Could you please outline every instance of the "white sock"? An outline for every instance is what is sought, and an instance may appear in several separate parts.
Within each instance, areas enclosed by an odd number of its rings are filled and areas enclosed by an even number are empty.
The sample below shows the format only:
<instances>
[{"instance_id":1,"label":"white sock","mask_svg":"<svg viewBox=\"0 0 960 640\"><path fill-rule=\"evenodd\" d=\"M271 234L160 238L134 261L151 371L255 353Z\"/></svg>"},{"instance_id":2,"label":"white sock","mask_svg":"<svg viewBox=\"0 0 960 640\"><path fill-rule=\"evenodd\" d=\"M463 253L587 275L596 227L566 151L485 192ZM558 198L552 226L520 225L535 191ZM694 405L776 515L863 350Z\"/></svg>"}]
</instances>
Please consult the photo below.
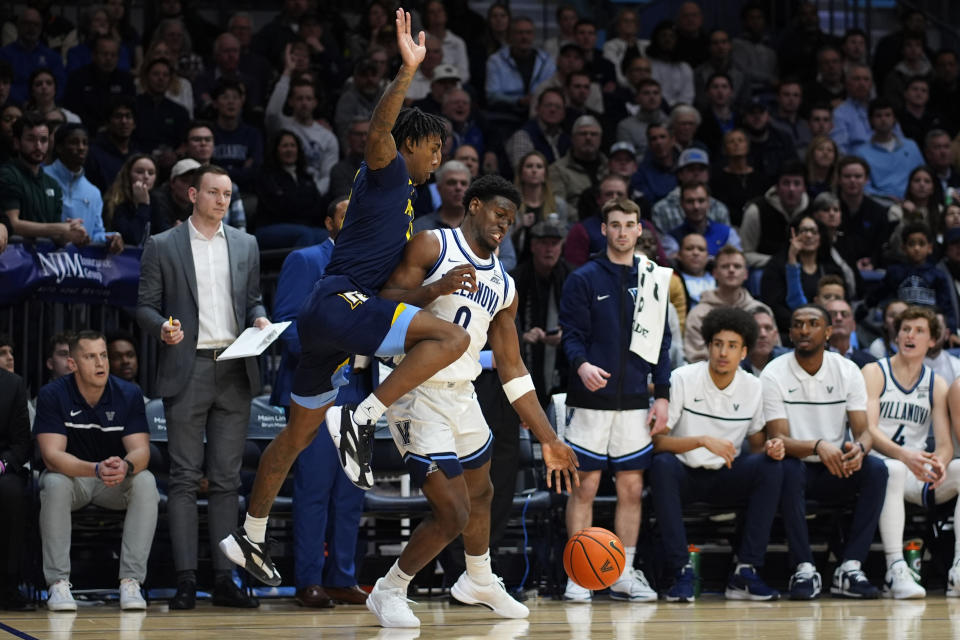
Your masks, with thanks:
<instances>
[{"instance_id":1,"label":"white sock","mask_svg":"<svg viewBox=\"0 0 960 640\"><path fill-rule=\"evenodd\" d=\"M410 583L414 576L408 575L402 571L399 567L398 561L397 560L384 577L385 584L390 587L401 589L406 593Z\"/></svg>"},{"instance_id":2,"label":"white sock","mask_svg":"<svg viewBox=\"0 0 960 640\"><path fill-rule=\"evenodd\" d=\"M248 538L252 541L259 544L264 542L267 525L268 521L268 517L259 518L254 517L247 513L245 519L243 527Z\"/></svg>"},{"instance_id":3,"label":"white sock","mask_svg":"<svg viewBox=\"0 0 960 640\"><path fill-rule=\"evenodd\" d=\"M634 565L636 550L636 546L632 547L624 547L625 555L625 565L621 577L627 576Z\"/></svg>"},{"instance_id":4,"label":"white sock","mask_svg":"<svg viewBox=\"0 0 960 640\"><path fill-rule=\"evenodd\" d=\"M841 565L841 570L846 571L857 570L861 568L861 564L860 561L852 560L845 560Z\"/></svg>"},{"instance_id":5,"label":"white sock","mask_svg":"<svg viewBox=\"0 0 960 640\"><path fill-rule=\"evenodd\" d=\"M895 562L900 561L904 561L904 556L902 550L897 552L885 553L886 564L889 570Z\"/></svg>"},{"instance_id":6,"label":"white sock","mask_svg":"<svg viewBox=\"0 0 960 640\"><path fill-rule=\"evenodd\" d=\"M481 555L473 556L465 553L465 559L466 571L469 577L476 583L483 586L491 584L494 580L491 565L489 550Z\"/></svg>"},{"instance_id":7,"label":"white sock","mask_svg":"<svg viewBox=\"0 0 960 640\"><path fill-rule=\"evenodd\" d=\"M905 465L898 460L888 459L884 461L888 472L888 479L884 501L879 520L878 527L888 568L896 559L903 559L903 540L905 521L905 511L904 494L906 478L908 471Z\"/></svg>"},{"instance_id":8,"label":"white sock","mask_svg":"<svg viewBox=\"0 0 960 640\"><path fill-rule=\"evenodd\" d=\"M372 393L358 405L354 419L357 424L362 424L366 421L374 425L386 411L386 406Z\"/></svg>"},{"instance_id":9,"label":"white sock","mask_svg":"<svg viewBox=\"0 0 960 640\"><path fill-rule=\"evenodd\" d=\"M744 563L738 563L735 568L734 574L735 573L739 573L739 571L743 568L747 568L754 569L753 565Z\"/></svg>"}]
</instances>

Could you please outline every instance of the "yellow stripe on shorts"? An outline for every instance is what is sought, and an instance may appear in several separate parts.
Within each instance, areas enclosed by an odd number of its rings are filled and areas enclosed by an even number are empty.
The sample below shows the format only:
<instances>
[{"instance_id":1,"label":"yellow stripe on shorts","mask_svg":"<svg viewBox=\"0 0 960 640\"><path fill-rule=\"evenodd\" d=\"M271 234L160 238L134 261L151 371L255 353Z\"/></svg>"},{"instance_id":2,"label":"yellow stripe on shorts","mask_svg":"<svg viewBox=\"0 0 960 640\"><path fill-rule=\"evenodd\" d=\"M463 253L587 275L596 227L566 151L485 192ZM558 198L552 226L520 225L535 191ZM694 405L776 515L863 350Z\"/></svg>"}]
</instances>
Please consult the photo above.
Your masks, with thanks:
<instances>
[{"instance_id":1,"label":"yellow stripe on shorts","mask_svg":"<svg viewBox=\"0 0 960 640\"><path fill-rule=\"evenodd\" d=\"M393 317L391 321L391 326L396 322L398 318L403 312L406 308L406 305L403 303L399 303L396 308Z\"/></svg>"}]
</instances>

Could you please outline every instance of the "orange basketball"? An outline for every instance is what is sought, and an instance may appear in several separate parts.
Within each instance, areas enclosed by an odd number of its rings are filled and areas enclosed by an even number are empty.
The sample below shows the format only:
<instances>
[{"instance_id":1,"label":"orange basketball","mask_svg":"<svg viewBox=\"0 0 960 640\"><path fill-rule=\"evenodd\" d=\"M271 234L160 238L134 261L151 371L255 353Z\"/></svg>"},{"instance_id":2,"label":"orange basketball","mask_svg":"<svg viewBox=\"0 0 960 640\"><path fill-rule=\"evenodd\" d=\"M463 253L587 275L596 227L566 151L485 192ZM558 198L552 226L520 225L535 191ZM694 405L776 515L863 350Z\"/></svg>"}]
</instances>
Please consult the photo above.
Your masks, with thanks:
<instances>
[{"instance_id":1,"label":"orange basketball","mask_svg":"<svg viewBox=\"0 0 960 640\"><path fill-rule=\"evenodd\" d=\"M622 542L614 533L599 527L590 527L577 532L568 540L563 553L563 564L568 577L575 583L588 590L600 590L610 586L622 575L625 562L625 554Z\"/></svg>"}]
</instances>

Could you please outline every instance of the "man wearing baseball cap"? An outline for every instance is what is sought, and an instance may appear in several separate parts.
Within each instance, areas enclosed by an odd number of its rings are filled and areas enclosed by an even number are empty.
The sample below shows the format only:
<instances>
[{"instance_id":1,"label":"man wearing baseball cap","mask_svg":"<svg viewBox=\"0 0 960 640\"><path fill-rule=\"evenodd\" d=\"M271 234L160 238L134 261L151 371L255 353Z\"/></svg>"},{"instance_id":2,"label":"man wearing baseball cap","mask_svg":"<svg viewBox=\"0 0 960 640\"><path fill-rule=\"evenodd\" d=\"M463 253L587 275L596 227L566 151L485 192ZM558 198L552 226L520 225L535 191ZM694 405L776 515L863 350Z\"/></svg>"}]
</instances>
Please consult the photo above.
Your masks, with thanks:
<instances>
[{"instance_id":1,"label":"man wearing baseball cap","mask_svg":"<svg viewBox=\"0 0 960 640\"><path fill-rule=\"evenodd\" d=\"M686 216L681 206L680 186L690 183L709 183L710 158L708 152L696 147L691 147L681 152L676 167L677 186L653 206L652 220L657 229L661 232L662 239L671 231L683 223ZM708 220L730 226L730 216L726 205L710 196L707 216ZM670 254L669 248L665 247Z\"/></svg>"},{"instance_id":2,"label":"man wearing baseball cap","mask_svg":"<svg viewBox=\"0 0 960 640\"><path fill-rule=\"evenodd\" d=\"M771 126L771 119L766 100L761 95L754 95L745 109L743 119L743 128L747 134L750 145L749 164L764 175L772 182L779 176L781 169L785 162L798 158L793 142L785 133Z\"/></svg>"},{"instance_id":3,"label":"man wearing baseball cap","mask_svg":"<svg viewBox=\"0 0 960 640\"><path fill-rule=\"evenodd\" d=\"M460 87L461 77L456 67L449 64L441 64L432 70L432 76L429 80L429 90L423 98L414 101L411 105L429 113L440 114L442 110L443 99L450 92Z\"/></svg>"},{"instance_id":4,"label":"man wearing baseball cap","mask_svg":"<svg viewBox=\"0 0 960 640\"><path fill-rule=\"evenodd\" d=\"M193 182L194 171L202 166L199 161L191 158L184 158L175 163L171 170L170 179L151 194L151 201L155 211L154 219L165 220L168 226L160 229L151 229L151 234L159 233L167 228L185 220L192 214L193 206L188 195L188 191Z\"/></svg>"}]
</instances>

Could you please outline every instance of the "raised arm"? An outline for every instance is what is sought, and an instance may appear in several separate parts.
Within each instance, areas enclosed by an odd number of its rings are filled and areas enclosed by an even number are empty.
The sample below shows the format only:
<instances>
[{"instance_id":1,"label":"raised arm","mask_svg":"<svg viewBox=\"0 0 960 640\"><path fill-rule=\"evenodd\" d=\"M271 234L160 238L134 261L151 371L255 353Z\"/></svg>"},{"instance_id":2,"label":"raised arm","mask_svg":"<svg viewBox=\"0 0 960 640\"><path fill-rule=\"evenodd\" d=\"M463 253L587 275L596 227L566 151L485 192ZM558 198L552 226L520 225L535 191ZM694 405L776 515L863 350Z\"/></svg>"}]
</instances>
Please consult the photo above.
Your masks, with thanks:
<instances>
[{"instance_id":1,"label":"raised arm","mask_svg":"<svg viewBox=\"0 0 960 640\"><path fill-rule=\"evenodd\" d=\"M381 297L406 303L423 308L440 296L450 294L461 289L472 292L476 290L476 273L474 267L468 264L459 265L451 269L438 280L428 285L422 283L433 267L442 268L436 261L440 258L441 247L439 241L433 232L425 231L416 234L406 246L403 257L380 292Z\"/></svg>"},{"instance_id":2,"label":"raised arm","mask_svg":"<svg viewBox=\"0 0 960 640\"><path fill-rule=\"evenodd\" d=\"M396 77L389 85L375 108L371 118L364 158L370 170L382 169L391 163L396 156L397 148L391 132L414 74L425 56L425 35L422 30L418 36L418 42L414 41L411 35L411 15L398 8L396 15L397 42L402 61L401 67Z\"/></svg>"},{"instance_id":3,"label":"raised arm","mask_svg":"<svg viewBox=\"0 0 960 640\"><path fill-rule=\"evenodd\" d=\"M539 402L532 382L521 357L515 319L519 300L515 297L509 308L500 311L493 319L488 330L488 339L505 393L524 424L530 429L541 444L544 462L547 468L547 487L554 486L559 494L566 482L566 488L572 490L574 484L579 485L579 476L575 471L579 465L576 455L571 448L560 440L550 424Z\"/></svg>"}]
</instances>

